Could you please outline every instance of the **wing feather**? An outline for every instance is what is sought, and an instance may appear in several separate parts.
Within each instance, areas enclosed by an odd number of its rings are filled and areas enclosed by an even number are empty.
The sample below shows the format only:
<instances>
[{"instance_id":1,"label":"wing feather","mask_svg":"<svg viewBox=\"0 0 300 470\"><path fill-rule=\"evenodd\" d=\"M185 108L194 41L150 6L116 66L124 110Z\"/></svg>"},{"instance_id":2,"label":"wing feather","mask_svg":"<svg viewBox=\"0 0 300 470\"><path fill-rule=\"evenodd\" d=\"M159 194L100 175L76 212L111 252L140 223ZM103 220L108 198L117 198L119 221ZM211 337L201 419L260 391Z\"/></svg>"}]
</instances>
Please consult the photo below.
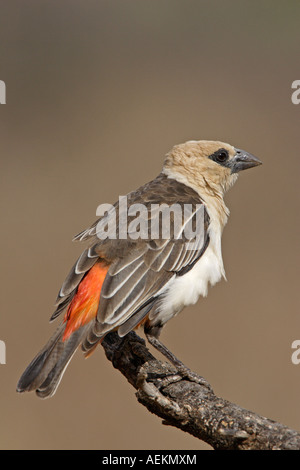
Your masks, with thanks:
<instances>
[{"instance_id":1,"label":"wing feather","mask_svg":"<svg viewBox=\"0 0 300 470\"><path fill-rule=\"evenodd\" d=\"M118 328L120 335L124 335L140 323L155 305L159 297L174 277L181 275L192 267L206 249L209 241L208 229L209 225L209 216L204 208L204 215L203 236L189 249L189 241L183 235L187 224L194 220L202 202L199 196L194 190L179 182L172 180L161 174L161 175L135 192L128 195L128 204L143 203L149 210L152 204L157 204L163 199L168 204L190 204L193 209L187 210L187 218L178 226L171 231L169 238L165 239L161 236L154 239L149 231L147 239L112 239L100 240L97 236L97 221L88 229L77 235L74 239L89 241L89 246L82 254L73 267L62 286L57 299L57 309L53 316L57 316L69 302L86 272L90 269L99 258L106 260L110 265L101 289L100 301L97 315L83 342L82 348L86 351L93 347L104 334ZM153 217L161 217L159 210L154 212L148 210L148 221L149 227ZM118 214L118 202L113 206ZM159 225L162 231L162 222L160 218Z\"/></svg>"}]
</instances>

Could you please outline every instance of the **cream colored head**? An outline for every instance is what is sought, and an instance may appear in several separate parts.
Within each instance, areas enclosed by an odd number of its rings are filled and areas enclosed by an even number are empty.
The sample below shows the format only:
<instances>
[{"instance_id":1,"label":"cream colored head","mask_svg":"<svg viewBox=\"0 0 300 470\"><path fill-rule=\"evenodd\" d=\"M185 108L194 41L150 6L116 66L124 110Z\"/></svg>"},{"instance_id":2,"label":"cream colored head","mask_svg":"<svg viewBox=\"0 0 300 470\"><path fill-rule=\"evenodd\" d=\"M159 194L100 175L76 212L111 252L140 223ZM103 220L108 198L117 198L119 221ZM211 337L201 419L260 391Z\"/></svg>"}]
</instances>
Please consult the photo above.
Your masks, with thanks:
<instances>
[{"instance_id":1,"label":"cream colored head","mask_svg":"<svg viewBox=\"0 0 300 470\"><path fill-rule=\"evenodd\" d=\"M202 140L198 141L189 141L175 146L166 156L162 172L169 176L178 179L192 187L199 190L203 189L218 196L222 196L234 183L237 179L239 171L262 164L257 158L247 152L237 149L229 144L218 141L209 141Z\"/></svg>"}]
</instances>

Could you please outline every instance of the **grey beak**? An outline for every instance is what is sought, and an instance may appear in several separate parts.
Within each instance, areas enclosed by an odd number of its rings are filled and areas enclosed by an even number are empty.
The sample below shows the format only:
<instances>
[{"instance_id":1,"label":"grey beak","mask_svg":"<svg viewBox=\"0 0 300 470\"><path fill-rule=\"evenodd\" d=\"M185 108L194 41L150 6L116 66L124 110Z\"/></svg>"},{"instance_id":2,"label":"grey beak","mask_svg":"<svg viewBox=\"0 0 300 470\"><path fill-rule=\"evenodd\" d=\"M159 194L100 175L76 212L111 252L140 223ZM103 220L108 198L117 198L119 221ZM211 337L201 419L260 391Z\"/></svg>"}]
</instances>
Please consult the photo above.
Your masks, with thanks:
<instances>
[{"instance_id":1,"label":"grey beak","mask_svg":"<svg viewBox=\"0 0 300 470\"><path fill-rule=\"evenodd\" d=\"M243 150L235 148L236 154L231 163L232 171L232 173L236 173L253 167L261 165L262 163L258 158L251 154Z\"/></svg>"}]
</instances>

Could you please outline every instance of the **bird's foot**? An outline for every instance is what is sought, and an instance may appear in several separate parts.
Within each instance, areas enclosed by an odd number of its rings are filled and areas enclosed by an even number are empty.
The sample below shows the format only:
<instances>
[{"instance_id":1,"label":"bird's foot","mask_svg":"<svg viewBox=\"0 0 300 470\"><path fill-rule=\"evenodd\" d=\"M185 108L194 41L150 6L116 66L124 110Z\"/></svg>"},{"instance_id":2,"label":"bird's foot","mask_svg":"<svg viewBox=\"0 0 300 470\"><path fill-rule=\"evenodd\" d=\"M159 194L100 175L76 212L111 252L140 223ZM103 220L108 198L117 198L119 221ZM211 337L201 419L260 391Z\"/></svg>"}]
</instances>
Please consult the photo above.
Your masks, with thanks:
<instances>
[{"instance_id":1,"label":"bird's foot","mask_svg":"<svg viewBox=\"0 0 300 470\"><path fill-rule=\"evenodd\" d=\"M187 379L192 382L194 382L205 387L210 391L213 391L211 386L208 382L204 377L200 376L191 370L183 364L182 364L178 366L177 367L178 372L182 378L183 379Z\"/></svg>"},{"instance_id":2,"label":"bird's foot","mask_svg":"<svg viewBox=\"0 0 300 470\"><path fill-rule=\"evenodd\" d=\"M212 391L211 385L203 377L198 375L192 371L186 366L157 338L151 335L146 333L149 342L169 360L177 370L179 374L172 374L166 378L171 381L176 382L181 379L187 379L190 381L206 387L208 390ZM173 375L173 381L171 378Z\"/></svg>"}]
</instances>

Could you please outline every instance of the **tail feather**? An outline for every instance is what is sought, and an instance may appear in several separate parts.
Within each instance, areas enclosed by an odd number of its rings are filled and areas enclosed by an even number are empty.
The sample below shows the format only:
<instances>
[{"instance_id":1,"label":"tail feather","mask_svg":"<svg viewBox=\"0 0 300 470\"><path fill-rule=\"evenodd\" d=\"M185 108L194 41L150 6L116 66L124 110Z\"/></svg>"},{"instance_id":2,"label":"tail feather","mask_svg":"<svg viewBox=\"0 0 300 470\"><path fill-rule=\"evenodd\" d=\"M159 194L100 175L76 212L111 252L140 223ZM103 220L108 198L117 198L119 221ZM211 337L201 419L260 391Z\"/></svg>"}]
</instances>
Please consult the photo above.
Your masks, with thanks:
<instances>
[{"instance_id":1,"label":"tail feather","mask_svg":"<svg viewBox=\"0 0 300 470\"><path fill-rule=\"evenodd\" d=\"M96 318L102 285L108 270L108 265L102 261L96 261L93 252L87 249L77 262L75 266L68 279L72 277L72 272L77 280L79 273L83 278L75 290L65 284L61 290L62 295L59 296L56 310L50 319L52 320L67 308L63 321L52 337L44 347L28 366L18 382L17 389L18 392L30 391L35 390L37 395L42 398L50 397L54 394L58 386L68 364L79 345L83 343L91 326L91 322ZM93 345L96 346L100 338L97 338ZM88 265L90 269L84 272Z\"/></svg>"},{"instance_id":2,"label":"tail feather","mask_svg":"<svg viewBox=\"0 0 300 470\"><path fill-rule=\"evenodd\" d=\"M44 347L28 366L22 375L18 383L17 388L18 392L30 391L35 390L37 395L41 398L46 398L54 395L67 366L73 355L82 341L87 331L88 325L82 326L71 335L67 340L63 341L63 336L65 328L65 323L61 324L52 337Z\"/></svg>"}]
</instances>

